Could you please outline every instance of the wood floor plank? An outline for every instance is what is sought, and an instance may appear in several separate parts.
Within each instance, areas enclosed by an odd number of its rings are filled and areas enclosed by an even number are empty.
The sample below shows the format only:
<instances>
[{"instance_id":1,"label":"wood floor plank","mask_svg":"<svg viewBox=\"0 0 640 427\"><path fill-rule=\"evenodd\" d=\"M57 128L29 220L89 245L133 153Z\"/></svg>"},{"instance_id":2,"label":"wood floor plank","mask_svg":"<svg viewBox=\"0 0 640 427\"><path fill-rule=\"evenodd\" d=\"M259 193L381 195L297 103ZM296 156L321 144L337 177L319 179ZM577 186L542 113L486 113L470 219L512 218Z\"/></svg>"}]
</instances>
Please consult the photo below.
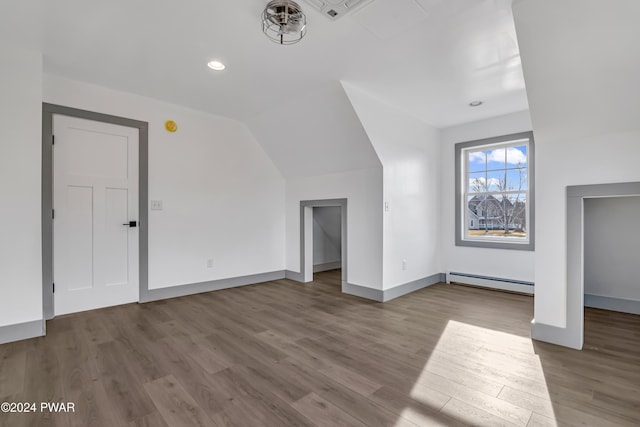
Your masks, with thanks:
<instances>
[{"instance_id":1,"label":"wood floor plank","mask_svg":"<svg viewBox=\"0 0 640 427\"><path fill-rule=\"evenodd\" d=\"M255 339L252 335L247 335L239 333L234 333L227 331L219 330L208 335L207 338L211 347L217 354L221 354L228 363L235 364L249 363L254 360L256 355L261 358L267 358L270 360L277 361L287 357L286 353L282 352L277 348Z\"/></svg>"},{"instance_id":2,"label":"wood floor plank","mask_svg":"<svg viewBox=\"0 0 640 427\"><path fill-rule=\"evenodd\" d=\"M172 347L177 351L183 352L186 354L208 373L213 374L231 366L232 365L209 348L205 337L196 336L190 335L180 334L170 336L164 339L172 342Z\"/></svg>"},{"instance_id":3,"label":"wood floor plank","mask_svg":"<svg viewBox=\"0 0 640 427\"><path fill-rule=\"evenodd\" d=\"M386 407L392 408L396 411L402 412L404 408L411 407L420 407L422 412L431 413L438 411L452 398L448 395L440 392L436 390L421 386L420 384L415 384L409 392L398 390L392 387L385 386L373 393L370 398L374 401Z\"/></svg>"},{"instance_id":4,"label":"wood floor plank","mask_svg":"<svg viewBox=\"0 0 640 427\"><path fill-rule=\"evenodd\" d=\"M354 391L366 396L370 395L382 387L382 385L363 376L351 370L334 365L329 366L319 370L319 372L329 377Z\"/></svg>"},{"instance_id":5,"label":"wood floor plank","mask_svg":"<svg viewBox=\"0 0 640 427\"><path fill-rule=\"evenodd\" d=\"M554 412L553 419L557 420L558 424L570 426L612 426L637 427L638 423L634 421L629 421L618 417L614 414L609 414L599 411L594 414L587 413L582 409L572 408L564 405L554 404Z\"/></svg>"},{"instance_id":6,"label":"wood floor plank","mask_svg":"<svg viewBox=\"0 0 640 427\"><path fill-rule=\"evenodd\" d=\"M484 393L471 389L469 389L444 377L426 372L417 381L425 386L439 391L449 395L458 400L501 418L515 425L526 425L531 415L532 410L518 406Z\"/></svg>"},{"instance_id":7,"label":"wood floor plank","mask_svg":"<svg viewBox=\"0 0 640 427\"><path fill-rule=\"evenodd\" d=\"M505 385L497 382L487 378L487 377L474 374L459 368L459 365L456 360L451 360L445 361L429 359L425 367L425 371L438 375L470 389L476 390L491 396L497 396Z\"/></svg>"},{"instance_id":8,"label":"wood floor plank","mask_svg":"<svg viewBox=\"0 0 640 427\"><path fill-rule=\"evenodd\" d=\"M527 426L528 427L558 427L566 424L561 424L557 422L554 418L549 418L534 412Z\"/></svg>"},{"instance_id":9,"label":"wood floor plank","mask_svg":"<svg viewBox=\"0 0 640 427\"><path fill-rule=\"evenodd\" d=\"M26 362L26 350L24 342L16 342L0 346L0 402L4 398L22 392L24 387L24 382Z\"/></svg>"},{"instance_id":10,"label":"wood floor plank","mask_svg":"<svg viewBox=\"0 0 640 427\"><path fill-rule=\"evenodd\" d=\"M166 423L170 427L203 427L212 426L214 423L207 415L204 411L172 375L170 375L145 384L144 387L154 404Z\"/></svg>"},{"instance_id":11,"label":"wood floor plank","mask_svg":"<svg viewBox=\"0 0 640 427\"><path fill-rule=\"evenodd\" d=\"M414 424L406 418L402 417L401 412L390 410L366 396L355 393L341 384L336 382L331 382L326 386L321 388L318 392L320 396L368 426L377 427L392 425L396 423L401 423L405 425L409 425Z\"/></svg>"},{"instance_id":12,"label":"wood floor plank","mask_svg":"<svg viewBox=\"0 0 640 427\"><path fill-rule=\"evenodd\" d=\"M129 373L140 383L154 380L163 377L167 373L160 370L154 359L154 355L151 350L153 342L150 337L146 336L142 330L138 328L130 328L128 318L121 314L112 313L110 319L114 323L118 324L113 326L116 331L116 338L112 341L98 345L98 352L103 351L104 348L110 348L115 351L121 363L126 364ZM117 315L119 320L114 320ZM98 353L97 358L101 357Z\"/></svg>"},{"instance_id":13,"label":"wood floor plank","mask_svg":"<svg viewBox=\"0 0 640 427\"><path fill-rule=\"evenodd\" d=\"M213 375L215 384L225 393L229 396L223 413L238 419L233 422L238 425L258 425L309 426L314 425L299 413L288 403L284 401L270 390L262 388L256 388L254 384L229 369L226 369Z\"/></svg>"},{"instance_id":14,"label":"wood floor plank","mask_svg":"<svg viewBox=\"0 0 640 427\"><path fill-rule=\"evenodd\" d=\"M46 337L29 340L26 345L27 357L25 373L24 391L14 397L16 402L33 402L38 405L42 402L60 402L65 401L64 394L64 389L56 347L57 342L52 338ZM67 413L53 413L46 411L37 411L34 413L13 415L7 426L17 419L22 419L25 425L32 426L69 426ZM67 331L65 327L58 336L64 340Z\"/></svg>"},{"instance_id":15,"label":"wood floor plank","mask_svg":"<svg viewBox=\"0 0 640 427\"><path fill-rule=\"evenodd\" d=\"M65 394L67 402L74 402L75 412L68 415L69 426L76 427L94 426L99 427L122 426L128 423L119 416L119 412L113 408L103 384L99 379L83 385L82 390L76 394Z\"/></svg>"},{"instance_id":16,"label":"wood floor plank","mask_svg":"<svg viewBox=\"0 0 640 427\"><path fill-rule=\"evenodd\" d=\"M457 399L453 398L443 407L442 412L469 425L477 426L498 427L511 427L521 425L512 423L504 419L489 413L473 405L471 405ZM530 421L528 417L524 425Z\"/></svg>"},{"instance_id":17,"label":"wood floor plank","mask_svg":"<svg viewBox=\"0 0 640 427\"><path fill-rule=\"evenodd\" d=\"M144 390L143 385L130 369L127 358L122 355L127 351L125 347L116 342L108 342L99 345L100 350L97 356L96 363L101 381L104 386L110 405L117 413L118 417L126 422L130 422L156 411L155 407Z\"/></svg>"},{"instance_id":18,"label":"wood floor plank","mask_svg":"<svg viewBox=\"0 0 640 427\"><path fill-rule=\"evenodd\" d=\"M279 364L270 362L265 360L263 363L256 360L244 365L237 365L229 369L234 374L244 379L255 388L264 392L270 392L274 394L284 401L290 403L297 400L311 392L307 387L296 380L296 378L283 372Z\"/></svg>"},{"instance_id":19,"label":"wood floor plank","mask_svg":"<svg viewBox=\"0 0 640 427\"><path fill-rule=\"evenodd\" d=\"M340 270L314 274L314 282L303 284L284 279L261 284L143 304L131 304L62 316L47 323L48 336L0 346L0 401L75 402L77 413L0 414L1 427L44 426L167 426L173 425L268 426L361 425L387 427L494 425L563 426L639 426L640 417L640 316L585 309L585 350L577 351L529 339L533 305L532 297L461 286L437 284L384 304L342 294Z\"/></svg>"},{"instance_id":20,"label":"wood floor plank","mask_svg":"<svg viewBox=\"0 0 640 427\"><path fill-rule=\"evenodd\" d=\"M333 405L314 393L310 394L296 402L292 406L308 418L314 422L314 424L320 427L367 427L362 423L347 413Z\"/></svg>"},{"instance_id":21,"label":"wood floor plank","mask_svg":"<svg viewBox=\"0 0 640 427\"><path fill-rule=\"evenodd\" d=\"M118 412L113 410L99 375L94 352L95 341L88 339L81 339L85 332L80 323L76 323L74 329L77 335L74 340L63 346L55 347L59 364L59 371L61 376L65 401L74 403L74 413L68 416L69 426L101 426L122 425L126 422L118 416Z\"/></svg>"},{"instance_id":22,"label":"wood floor plank","mask_svg":"<svg viewBox=\"0 0 640 427\"><path fill-rule=\"evenodd\" d=\"M598 389L594 390L593 397L590 403L595 407L610 411L621 416L627 417L630 420L634 420L640 412L640 399L638 399L638 395L616 396L607 393L606 387L603 392Z\"/></svg>"},{"instance_id":23,"label":"wood floor plank","mask_svg":"<svg viewBox=\"0 0 640 427\"><path fill-rule=\"evenodd\" d=\"M432 351L429 355L429 362L437 362L441 361L450 363L452 356L456 356L456 360L457 368L461 370L513 388L522 391L543 397L547 397L549 393L547 386L543 378L539 380L520 376L520 371L516 364L503 364L495 365L489 360L484 360L476 356L467 357L461 352L456 355L448 352L441 352L439 347L437 351Z\"/></svg>"},{"instance_id":24,"label":"wood floor plank","mask_svg":"<svg viewBox=\"0 0 640 427\"><path fill-rule=\"evenodd\" d=\"M549 418L554 418L554 411L553 404L550 397L544 398L520 391L507 386L505 386L498 397L501 399L523 408L527 408L536 413Z\"/></svg>"},{"instance_id":25,"label":"wood floor plank","mask_svg":"<svg viewBox=\"0 0 640 427\"><path fill-rule=\"evenodd\" d=\"M270 330L268 330L254 335L258 340L266 342L270 345L278 348L285 352L288 356L304 362L313 369L322 369L331 365L324 359L315 354L306 350L296 342L294 338L285 335L281 333Z\"/></svg>"},{"instance_id":26,"label":"wood floor plank","mask_svg":"<svg viewBox=\"0 0 640 427\"><path fill-rule=\"evenodd\" d=\"M162 416L159 412L154 412L150 414L129 423L128 427L169 427Z\"/></svg>"}]
</instances>

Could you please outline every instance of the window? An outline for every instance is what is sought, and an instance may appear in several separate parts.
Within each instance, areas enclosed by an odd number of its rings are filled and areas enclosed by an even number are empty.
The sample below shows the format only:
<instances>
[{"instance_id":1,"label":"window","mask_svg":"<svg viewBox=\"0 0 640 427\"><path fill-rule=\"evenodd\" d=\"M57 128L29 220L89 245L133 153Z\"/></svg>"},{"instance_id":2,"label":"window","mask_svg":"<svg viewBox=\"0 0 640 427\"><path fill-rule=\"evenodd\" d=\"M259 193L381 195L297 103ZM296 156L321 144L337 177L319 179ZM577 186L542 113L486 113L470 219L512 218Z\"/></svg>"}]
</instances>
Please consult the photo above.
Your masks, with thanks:
<instances>
[{"instance_id":1,"label":"window","mask_svg":"<svg viewBox=\"0 0 640 427\"><path fill-rule=\"evenodd\" d=\"M534 250L534 143L532 131L518 134L456 144L455 148L456 160L456 245L505 249Z\"/></svg>"}]
</instances>

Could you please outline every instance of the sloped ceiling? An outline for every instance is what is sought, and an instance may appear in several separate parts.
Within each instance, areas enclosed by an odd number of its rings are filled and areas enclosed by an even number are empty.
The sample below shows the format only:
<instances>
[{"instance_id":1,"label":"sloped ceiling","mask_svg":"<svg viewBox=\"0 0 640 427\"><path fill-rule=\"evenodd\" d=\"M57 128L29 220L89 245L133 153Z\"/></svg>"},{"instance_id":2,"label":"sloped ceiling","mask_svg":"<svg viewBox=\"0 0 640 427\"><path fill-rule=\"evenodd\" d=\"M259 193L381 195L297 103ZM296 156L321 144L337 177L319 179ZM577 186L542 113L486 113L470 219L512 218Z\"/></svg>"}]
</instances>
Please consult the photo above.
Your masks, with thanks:
<instances>
[{"instance_id":1,"label":"sloped ceiling","mask_svg":"<svg viewBox=\"0 0 640 427\"><path fill-rule=\"evenodd\" d=\"M300 44L282 47L269 41L261 32L260 14L268 0L225 1L221 0L108 0L30 0L4 2L0 22L0 37L6 41L35 48L43 52L45 72L156 98L244 121L268 110L273 104L298 99L313 88L341 80L351 81L422 120L437 126L445 126L527 108L526 99L509 0L374 0L333 23L307 4L301 3L308 16L308 34ZM223 73L214 73L205 66L213 58L223 59L228 68ZM483 108L471 109L466 105L473 99L485 100Z\"/></svg>"},{"instance_id":2,"label":"sloped ceiling","mask_svg":"<svg viewBox=\"0 0 640 427\"><path fill-rule=\"evenodd\" d=\"M363 140L364 133L339 86L340 81L350 82L419 120L442 127L528 109L509 0L374 0L334 22L302 2L308 18L308 35L298 44L284 47L271 42L261 32L260 14L268 0L227 1L223 0L33 0L4 2L0 20L0 39L44 52L44 72L159 99L246 122L286 177L369 167L377 162L372 149ZM217 74L205 66L214 58L224 61L228 69ZM478 99L484 101L483 107L469 108L468 102ZM288 121L288 133L276 128ZM320 157L303 159L312 154Z\"/></svg>"},{"instance_id":3,"label":"sloped ceiling","mask_svg":"<svg viewBox=\"0 0 640 427\"><path fill-rule=\"evenodd\" d=\"M527 98L515 29L509 0L415 0L427 12L423 15L413 12L414 17L402 19L402 25L383 26L381 18L369 18L377 24L371 31L377 38L375 50L362 50L347 65L341 79L375 95L385 102L436 127L446 127L528 109ZM375 0L359 13L352 16L357 23L369 8L381 9L380 15L394 4L393 0ZM476 99L485 102L480 108L470 108L468 104ZM369 20L361 20L365 26Z\"/></svg>"},{"instance_id":4,"label":"sloped ceiling","mask_svg":"<svg viewBox=\"0 0 640 427\"><path fill-rule=\"evenodd\" d=\"M640 70L640 26L637 21L640 16L640 0L564 0L560 2L552 0L519 0L513 6L522 48L527 84L530 94L532 121L538 133L553 132L556 137L568 136L575 139L581 136L638 129L640 121L640 97L638 93Z\"/></svg>"},{"instance_id":5,"label":"sloped ceiling","mask_svg":"<svg viewBox=\"0 0 640 427\"><path fill-rule=\"evenodd\" d=\"M268 111L249 121L249 126L260 142L267 153L286 178L294 178L344 172L352 170L381 167L380 162L351 104L339 82L332 82L305 94L301 99L275 105Z\"/></svg>"}]
</instances>

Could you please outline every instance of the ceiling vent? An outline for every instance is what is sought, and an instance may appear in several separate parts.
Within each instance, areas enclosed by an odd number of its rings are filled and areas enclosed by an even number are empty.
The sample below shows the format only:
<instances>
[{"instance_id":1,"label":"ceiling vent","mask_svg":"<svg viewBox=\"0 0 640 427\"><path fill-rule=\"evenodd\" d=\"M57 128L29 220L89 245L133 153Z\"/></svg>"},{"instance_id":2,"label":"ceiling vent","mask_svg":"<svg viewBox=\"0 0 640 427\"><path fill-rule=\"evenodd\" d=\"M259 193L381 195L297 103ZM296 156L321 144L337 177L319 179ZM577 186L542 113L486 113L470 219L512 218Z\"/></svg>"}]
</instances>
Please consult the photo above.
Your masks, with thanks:
<instances>
[{"instance_id":1,"label":"ceiling vent","mask_svg":"<svg viewBox=\"0 0 640 427\"><path fill-rule=\"evenodd\" d=\"M327 17L332 20L336 20L356 9L363 4L368 3L373 0L302 0L307 3Z\"/></svg>"}]
</instances>

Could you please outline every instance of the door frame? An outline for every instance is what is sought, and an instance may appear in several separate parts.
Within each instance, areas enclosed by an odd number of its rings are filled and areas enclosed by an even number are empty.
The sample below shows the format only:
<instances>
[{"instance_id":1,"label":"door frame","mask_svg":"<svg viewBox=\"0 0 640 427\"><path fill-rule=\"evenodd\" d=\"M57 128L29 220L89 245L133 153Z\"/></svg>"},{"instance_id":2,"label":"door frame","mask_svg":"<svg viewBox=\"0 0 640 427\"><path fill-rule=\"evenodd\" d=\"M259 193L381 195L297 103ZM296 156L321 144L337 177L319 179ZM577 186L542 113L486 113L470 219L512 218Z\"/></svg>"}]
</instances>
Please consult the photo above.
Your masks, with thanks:
<instances>
[{"instance_id":1,"label":"door frame","mask_svg":"<svg viewBox=\"0 0 640 427\"><path fill-rule=\"evenodd\" d=\"M49 320L55 317L53 287L53 144L53 115L61 115L117 125L138 129L139 133L138 141L139 161L138 169L139 181L139 232L139 300L148 290L148 140L148 122L141 121L84 110L48 103L42 103L42 202L42 282L43 320Z\"/></svg>"},{"instance_id":2,"label":"door frame","mask_svg":"<svg viewBox=\"0 0 640 427\"><path fill-rule=\"evenodd\" d=\"M566 193L567 213L566 217L567 235L567 250L566 254L567 264L566 328L561 330L565 334L557 334L556 341L551 341L576 349L582 349L584 342L584 309L585 305L584 280L584 200L592 198L640 196L640 182L626 182L622 183L614 183L567 186Z\"/></svg>"},{"instance_id":3,"label":"door frame","mask_svg":"<svg viewBox=\"0 0 640 427\"><path fill-rule=\"evenodd\" d=\"M341 266L342 274L341 281L343 293L347 282L347 198L342 199L306 200L300 201L300 276L303 283L309 282L313 280L313 207L341 207Z\"/></svg>"}]
</instances>

